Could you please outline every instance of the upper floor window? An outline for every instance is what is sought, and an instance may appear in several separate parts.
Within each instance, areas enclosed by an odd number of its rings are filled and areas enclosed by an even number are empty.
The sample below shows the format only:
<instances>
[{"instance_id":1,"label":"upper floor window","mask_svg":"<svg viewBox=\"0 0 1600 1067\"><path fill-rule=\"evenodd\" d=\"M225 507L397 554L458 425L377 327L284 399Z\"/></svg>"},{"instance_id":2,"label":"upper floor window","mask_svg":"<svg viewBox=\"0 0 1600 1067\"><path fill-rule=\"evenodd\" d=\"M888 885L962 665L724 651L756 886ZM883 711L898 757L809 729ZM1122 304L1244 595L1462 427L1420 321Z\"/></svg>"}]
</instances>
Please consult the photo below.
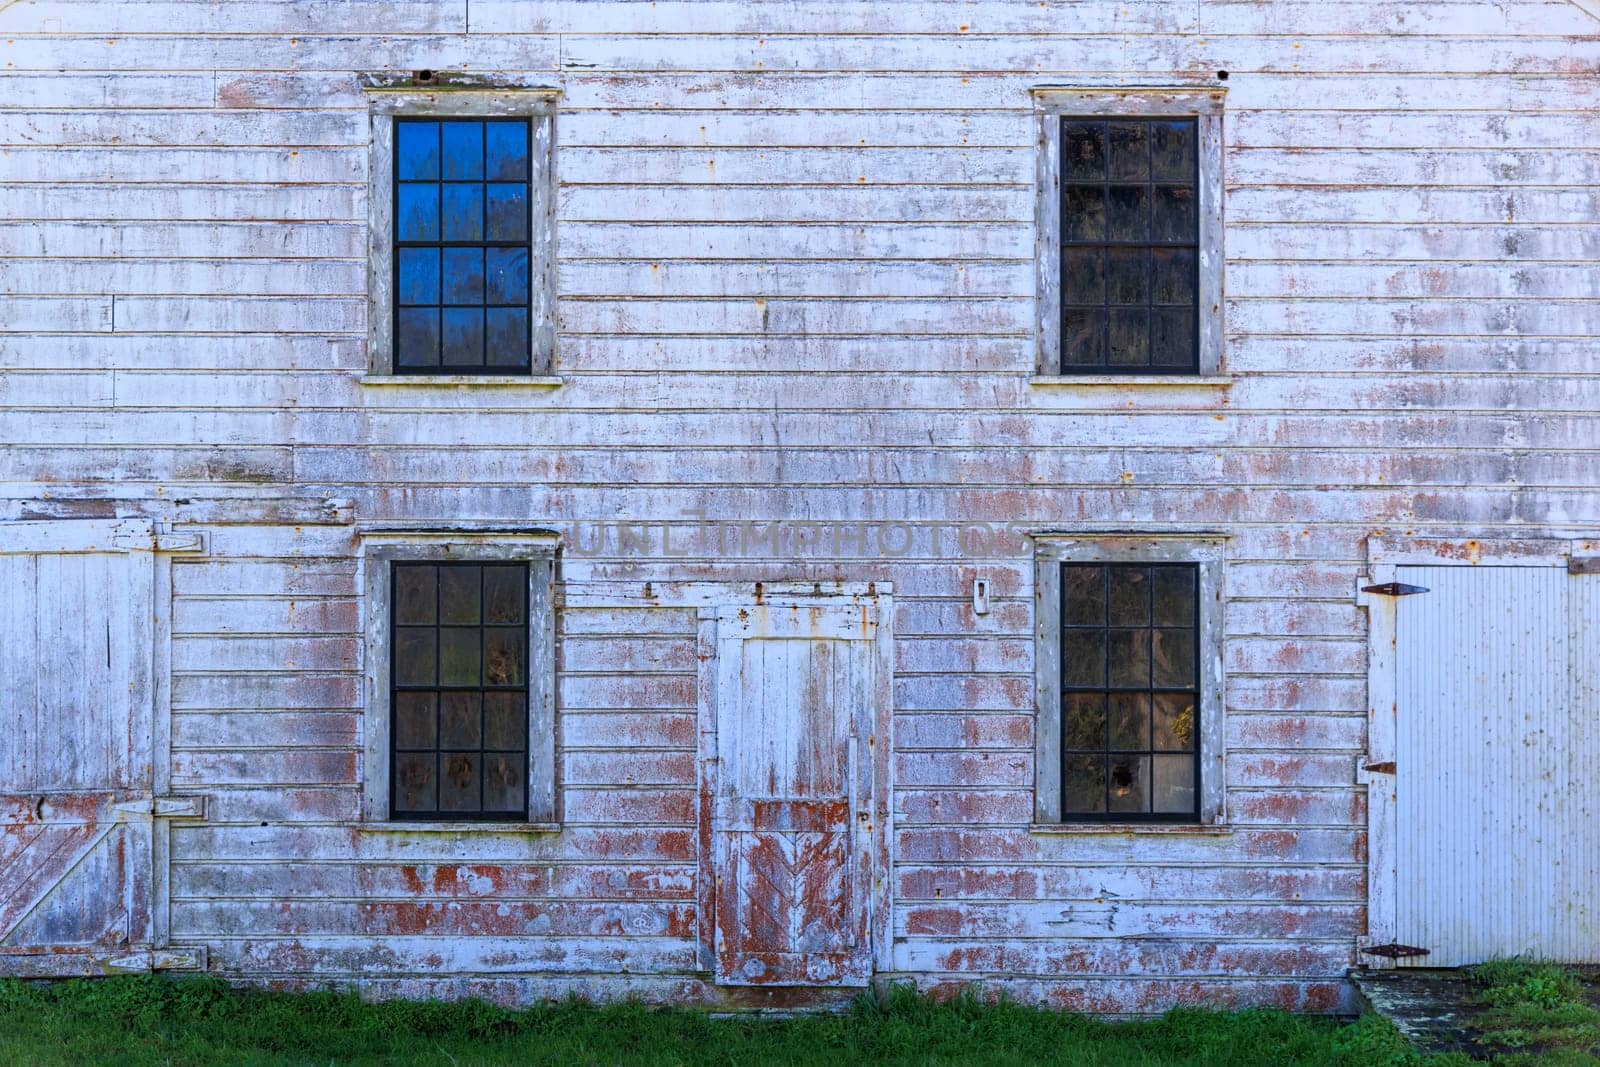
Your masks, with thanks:
<instances>
[{"instance_id":1,"label":"upper floor window","mask_svg":"<svg viewBox=\"0 0 1600 1067\"><path fill-rule=\"evenodd\" d=\"M1221 363L1221 246L1220 93L1042 90L1036 93L1041 111L1040 266L1040 373L1051 375L1192 375L1216 373Z\"/></svg>"},{"instance_id":2,"label":"upper floor window","mask_svg":"<svg viewBox=\"0 0 1600 1067\"><path fill-rule=\"evenodd\" d=\"M529 119L423 119L396 117L395 245L395 370L400 373L528 373L531 367L530 302L530 172L531 132Z\"/></svg>"},{"instance_id":3,"label":"upper floor window","mask_svg":"<svg viewBox=\"0 0 1600 1067\"><path fill-rule=\"evenodd\" d=\"M553 363L553 206L551 164L554 94L547 90L440 87L424 90L382 80L368 88L372 120L372 175L369 247L372 258L368 373L379 376L535 376L548 374Z\"/></svg>"}]
</instances>

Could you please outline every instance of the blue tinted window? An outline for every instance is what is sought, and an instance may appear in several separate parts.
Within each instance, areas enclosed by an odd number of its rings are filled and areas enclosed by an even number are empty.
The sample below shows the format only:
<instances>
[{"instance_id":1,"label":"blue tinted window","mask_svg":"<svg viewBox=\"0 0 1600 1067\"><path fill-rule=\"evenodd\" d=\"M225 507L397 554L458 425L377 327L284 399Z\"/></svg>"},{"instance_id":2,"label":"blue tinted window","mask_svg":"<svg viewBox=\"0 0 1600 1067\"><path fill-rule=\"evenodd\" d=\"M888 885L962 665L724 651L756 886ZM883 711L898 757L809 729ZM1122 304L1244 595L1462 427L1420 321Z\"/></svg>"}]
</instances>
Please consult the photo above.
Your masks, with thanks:
<instances>
[{"instance_id":1,"label":"blue tinted window","mask_svg":"<svg viewBox=\"0 0 1600 1067\"><path fill-rule=\"evenodd\" d=\"M404 373L503 373L530 370L531 239L530 235L531 125L527 119L400 119L396 120L395 210L395 370Z\"/></svg>"}]
</instances>

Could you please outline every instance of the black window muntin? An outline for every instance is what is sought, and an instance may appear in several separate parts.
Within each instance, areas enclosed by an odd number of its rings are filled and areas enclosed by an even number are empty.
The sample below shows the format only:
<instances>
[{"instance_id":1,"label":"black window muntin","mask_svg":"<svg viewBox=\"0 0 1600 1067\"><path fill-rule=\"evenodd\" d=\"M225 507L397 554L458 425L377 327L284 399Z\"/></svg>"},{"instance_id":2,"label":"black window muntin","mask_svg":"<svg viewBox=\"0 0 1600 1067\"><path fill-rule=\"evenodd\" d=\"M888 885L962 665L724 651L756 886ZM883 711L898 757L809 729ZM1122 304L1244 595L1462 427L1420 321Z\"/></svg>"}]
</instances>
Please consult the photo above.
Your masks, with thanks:
<instances>
[{"instance_id":1,"label":"black window muntin","mask_svg":"<svg viewBox=\"0 0 1600 1067\"><path fill-rule=\"evenodd\" d=\"M1062 563L1060 587L1060 657L1061 817L1064 822L1198 822L1201 790L1200 608L1199 565L1191 563ZM1188 804L1155 804L1156 770L1188 781ZM1114 709L1118 703L1134 712L1119 722ZM1142 702L1144 718L1141 730L1136 723ZM1143 644L1143 670L1136 653ZM1092 771L1099 766L1098 786Z\"/></svg>"},{"instance_id":2,"label":"black window muntin","mask_svg":"<svg viewBox=\"0 0 1600 1067\"><path fill-rule=\"evenodd\" d=\"M1174 375L1199 373L1200 352L1199 279L1199 123L1196 117L1152 116L1063 116L1060 120L1060 323L1060 365L1062 374ZM1139 143L1144 158L1126 150L1128 143ZM1156 151L1157 139L1164 141L1164 152Z\"/></svg>"},{"instance_id":3,"label":"black window muntin","mask_svg":"<svg viewBox=\"0 0 1600 1067\"><path fill-rule=\"evenodd\" d=\"M533 153L532 122L527 118L453 117L449 118L394 117L393 187L391 193L393 251L392 255L391 366L396 375L532 375L532 291L538 265L534 263L532 232L534 226L532 184L537 175ZM443 258L445 250L476 251L486 258L490 249L520 250L524 255L524 283L520 288L520 299L491 301L489 271L486 263L480 283L483 293L480 301L446 302L442 290L445 283L443 263L439 271L440 293L436 301L407 302L403 297L405 251L413 249L433 249ZM479 240L445 240L445 185L475 185L481 189L480 228L486 238ZM482 177L477 179L445 178L443 139L445 127L478 127L482 153ZM432 185L439 194L439 232L435 240L403 238L402 187ZM478 362L445 362L446 340L443 318L447 310L474 311L483 312ZM517 237L488 240L489 185L521 185L524 222ZM438 178L404 178L402 129L435 128L440 141ZM489 178L489 127L521 130L522 177L505 181ZM404 351L414 335L405 322L409 313L431 311L439 317L434 338L435 362L403 359ZM517 359L491 362L489 320L494 311L513 316L520 311L522 322L515 330Z\"/></svg>"},{"instance_id":4,"label":"black window muntin","mask_svg":"<svg viewBox=\"0 0 1600 1067\"><path fill-rule=\"evenodd\" d=\"M529 567L523 562L391 561L390 654L390 818L399 821L506 821L527 819L528 792ZM477 679L456 676L446 681L442 651L445 631L476 631ZM476 744L446 735L447 702L477 710ZM474 784L477 802L472 806L467 788L458 786L461 802L445 806L445 782L464 771ZM420 738L407 721L409 709L425 713L431 697L431 739ZM465 600L446 606L446 575L457 597L476 588L474 623L462 609ZM431 787L414 781L409 773L427 768L431 759ZM506 659L509 668L490 669L491 648ZM501 792L490 797L489 767L494 764ZM453 766L450 760L476 756L475 764ZM415 803L418 793L426 799L430 787L432 803ZM498 598L491 611L491 580Z\"/></svg>"}]
</instances>

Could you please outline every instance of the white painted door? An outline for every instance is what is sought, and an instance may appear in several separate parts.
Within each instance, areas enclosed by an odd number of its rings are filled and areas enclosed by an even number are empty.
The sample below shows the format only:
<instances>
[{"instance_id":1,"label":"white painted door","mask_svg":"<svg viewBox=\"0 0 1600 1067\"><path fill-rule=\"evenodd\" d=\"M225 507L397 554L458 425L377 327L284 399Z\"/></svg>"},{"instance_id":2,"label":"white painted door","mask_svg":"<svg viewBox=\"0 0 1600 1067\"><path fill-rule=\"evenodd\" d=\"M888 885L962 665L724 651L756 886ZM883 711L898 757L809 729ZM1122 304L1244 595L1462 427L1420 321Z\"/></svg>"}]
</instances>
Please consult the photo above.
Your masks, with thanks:
<instances>
[{"instance_id":1,"label":"white painted door","mask_svg":"<svg viewBox=\"0 0 1600 1067\"><path fill-rule=\"evenodd\" d=\"M1429 591L1399 598L1396 609L1394 794L1395 938L1400 944L1427 948L1428 955L1401 961L1422 967L1454 966L1512 954L1563 961L1600 961L1600 708L1600 576L1572 575L1555 566L1403 566L1396 569L1397 580Z\"/></svg>"},{"instance_id":2,"label":"white painted door","mask_svg":"<svg viewBox=\"0 0 1600 1067\"><path fill-rule=\"evenodd\" d=\"M825 603L813 605L750 605L718 611L715 623L714 711L715 759L710 816L716 981L732 985L865 985L872 975L872 906L874 881L884 874L876 846L882 827L876 811L883 787L874 771L887 726L887 630L877 605Z\"/></svg>"},{"instance_id":3,"label":"white painted door","mask_svg":"<svg viewBox=\"0 0 1600 1067\"><path fill-rule=\"evenodd\" d=\"M148 967L152 916L152 736L153 532L148 521L82 521L0 525L0 974L57 975Z\"/></svg>"}]
</instances>

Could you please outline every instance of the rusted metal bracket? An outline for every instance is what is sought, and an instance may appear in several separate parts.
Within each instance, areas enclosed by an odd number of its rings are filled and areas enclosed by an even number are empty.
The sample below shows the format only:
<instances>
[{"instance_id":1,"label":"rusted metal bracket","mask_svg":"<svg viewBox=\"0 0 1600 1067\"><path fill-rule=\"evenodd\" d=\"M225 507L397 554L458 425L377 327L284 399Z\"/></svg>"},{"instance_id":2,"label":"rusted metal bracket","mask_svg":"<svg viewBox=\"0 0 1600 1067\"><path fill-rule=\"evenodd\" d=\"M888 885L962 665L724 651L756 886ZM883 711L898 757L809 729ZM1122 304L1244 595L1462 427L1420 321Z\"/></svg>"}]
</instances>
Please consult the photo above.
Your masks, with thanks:
<instances>
[{"instance_id":1,"label":"rusted metal bracket","mask_svg":"<svg viewBox=\"0 0 1600 1067\"><path fill-rule=\"evenodd\" d=\"M1387 596L1400 597L1429 592L1428 588L1397 582L1380 583L1361 587L1361 592Z\"/></svg>"},{"instance_id":2,"label":"rusted metal bracket","mask_svg":"<svg viewBox=\"0 0 1600 1067\"><path fill-rule=\"evenodd\" d=\"M1365 764L1362 769L1367 772L1375 773L1396 774L1396 763L1393 761L1383 761Z\"/></svg>"},{"instance_id":3,"label":"rusted metal bracket","mask_svg":"<svg viewBox=\"0 0 1600 1067\"><path fill-rule=\"evenodd\" d=\"M140 952L104 960L107 970L116 972L141 973L158 970L185 970L204 971L207 967L207 953L204 947L179 949L157 949L147 952Z\"/></svg>"},{"instance_id":4,"label":"rusted metal bracket","mask_svg":"<svg viewBox=\"0 0 1600 1067\"><path fill-rule=\"evenodd\" d=\"M1387 944L1358 949L1362 953L1391 959L1412 958L1430 955L1430 950L1415 946L1404 945L1397 943Z\"/></svg>"},{"instance_id":5,"label":"rusted metal bracket","mask_svg":"<svg viewBox=\"0 0 1600 1067\"><path fill-rule=\"evenodd\" d=\"M1567 563L1567 571L1569 575L1589 575L1600 574L1600 556L1591 556L1587 557L1569 557Z\"/></svg>"}]
</instances>

